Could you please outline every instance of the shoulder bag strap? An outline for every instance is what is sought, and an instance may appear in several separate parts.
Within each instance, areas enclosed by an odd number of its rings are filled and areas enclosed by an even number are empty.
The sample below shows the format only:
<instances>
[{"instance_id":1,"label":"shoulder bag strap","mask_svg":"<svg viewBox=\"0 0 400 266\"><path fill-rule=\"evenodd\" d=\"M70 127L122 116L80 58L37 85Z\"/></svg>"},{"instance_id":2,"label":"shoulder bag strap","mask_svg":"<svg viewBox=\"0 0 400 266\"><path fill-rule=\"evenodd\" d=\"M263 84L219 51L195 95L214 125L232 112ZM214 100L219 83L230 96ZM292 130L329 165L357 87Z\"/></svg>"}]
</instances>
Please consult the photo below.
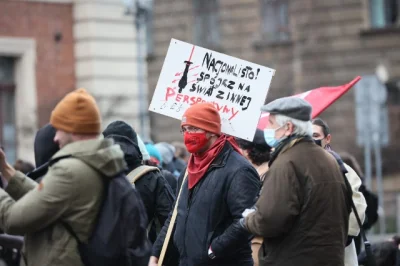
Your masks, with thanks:
<instances>
[{"instance_id":1,"label":"shoulder bag strap","mask_svg":"<svg viewBox=\"0 0 400 266\"><path fill-rule=\"evenodd\" d=\"M182 190L188 175L188 170L186 170L185 175L182 182L179 192L177 199L176 197L176 202L171 219L169 225L167 232L162 248L160 256L158 262L158 266L162 266L163 261L165 257L165 255L171 236L176 219L177 215L177 211L178 205Z\"/></svg>"}]
</instances>

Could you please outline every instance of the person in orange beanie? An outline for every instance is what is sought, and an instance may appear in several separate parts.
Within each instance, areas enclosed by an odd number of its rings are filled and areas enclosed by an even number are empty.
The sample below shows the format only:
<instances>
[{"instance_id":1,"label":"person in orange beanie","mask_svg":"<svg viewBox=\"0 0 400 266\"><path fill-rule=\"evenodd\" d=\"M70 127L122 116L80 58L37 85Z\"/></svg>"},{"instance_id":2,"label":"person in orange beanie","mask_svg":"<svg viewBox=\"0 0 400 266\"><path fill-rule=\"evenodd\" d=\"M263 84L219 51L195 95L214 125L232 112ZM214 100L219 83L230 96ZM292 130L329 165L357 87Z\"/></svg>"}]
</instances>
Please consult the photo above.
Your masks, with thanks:
<instances>
[{"instance_id":1,"label":"person in orange beanie","mask_svg":"<svg viewBox=\"0 0 400 266\"><path fill-rule=\"evenodd\" d=\"M4 151L0 148L0 171L8 183L5 191L0 188L0 226L7 234L26 235L24 257L25 265L35 265L84 266L83 262L78 251L78 242L65 226L66 223L79 237L80 241L87 242L95 227L96 221L102 202L105 187L104 179L114 177L126 169L123 151L109 139L100 139L101 121L99 109L94 98L85 89L78 89L66 95L57 105L51 114L50 123L56 130L54 141L60 146L60 150L53 155L49 162L50 167L39 184L15 169L6 162ZM139 225L142 219L147 219L145 214L137 217Z\"/></svg>"},{"instance_id":2,"label":"person in orange beanie","mask_svg":"<svg viewBox=\"0 0 400 266\"><path fill-rule=\"evenodd\" d=\"M53 127L57 129L56 135L54 141L59 144L60 148L76 140L92 139L98 137L101 132L101 118L99 110L95 100L86 90L81 88L66 95L63 100L59 102L51 114L50 123Z\"/></svg>"},{"instance_id":3,"label":"person in orange beanie","mask_svg":"<svg viewBox=\"0 0 400 266\"><path fill-rule=\"evenodd\" d=\"M186 110L182 118L181 127L185 146L191 154L187 168L187 176L183 172L179 178L178 186L182 188L177 203L177 214L175 226L170 224L171 216L166 222L154 245L149 265L153 266L157 265L161 252L163 244L166 240L166 233L169 226L174 226L173 242L179 251L179 265L193 266L200 265L229 265L248 266L253 265L250 243L251 235L241 228L239 221L244 210L254 205L260 187L258 174L250 164L241 154L233 138L221 133L221 120L217 109L210 103L196 103Z\"/></svg>"}]
</instances>

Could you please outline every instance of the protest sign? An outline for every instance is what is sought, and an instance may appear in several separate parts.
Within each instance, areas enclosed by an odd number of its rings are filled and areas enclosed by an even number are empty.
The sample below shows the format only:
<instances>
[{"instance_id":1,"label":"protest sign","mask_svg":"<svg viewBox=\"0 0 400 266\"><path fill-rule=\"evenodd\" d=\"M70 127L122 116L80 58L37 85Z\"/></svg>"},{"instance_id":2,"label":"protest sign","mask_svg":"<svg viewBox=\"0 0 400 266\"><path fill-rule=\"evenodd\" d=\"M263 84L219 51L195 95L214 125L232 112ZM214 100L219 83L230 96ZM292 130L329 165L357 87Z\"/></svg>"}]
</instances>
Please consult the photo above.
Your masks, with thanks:
<instances>
[{"instance_id":1,"label":"protest sign","mask_svg":"<svg viewBox=\"0 0 400 266\"><path fill-rule=\"evenodd\" d=\"M186 109L197 102L209 102L214 104L221 116L222 132L233 136L252 141L261 114L260 107L264 104L275 70L210 50L177 40L172 38L149 109L151 111L177 119L181 119Z\"/></svg>"}]
</instances>

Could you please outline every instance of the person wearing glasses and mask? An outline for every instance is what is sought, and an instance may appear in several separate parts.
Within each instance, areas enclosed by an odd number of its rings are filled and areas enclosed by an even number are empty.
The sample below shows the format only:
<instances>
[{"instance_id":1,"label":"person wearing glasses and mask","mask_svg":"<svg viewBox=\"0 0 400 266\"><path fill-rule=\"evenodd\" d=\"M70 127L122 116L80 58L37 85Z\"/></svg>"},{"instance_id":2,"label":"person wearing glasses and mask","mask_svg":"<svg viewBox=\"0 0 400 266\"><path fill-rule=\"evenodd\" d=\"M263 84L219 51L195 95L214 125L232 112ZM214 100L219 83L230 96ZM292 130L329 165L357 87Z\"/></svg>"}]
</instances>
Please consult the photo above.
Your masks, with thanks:
<instances>
[{"instance_id":1,"label":"person wearing glasses and mask","mask_svg":"<svg viewBox=\"0 0 400 266\"><path fill-rule=\"evenodd\" d=\"M241 155L234 138L221 133L221 119L217 109L210 103L197 103L188 108L182 117L181 128L186 148L191 155L187 168L187 178L184 170L179 178L178 187L182 190L177 202L177 217L171 239L179 251L179 266L213 265L218 266L253 266L250 243L251 235L239 225L239 221L244 210L254 205L260 186L258 174L248 161ZM162 247L171 218L171 213L169 218L166 222L153 247L153 253L149 265L153 266L157 265Z\"/></svg>"}]
</instances>

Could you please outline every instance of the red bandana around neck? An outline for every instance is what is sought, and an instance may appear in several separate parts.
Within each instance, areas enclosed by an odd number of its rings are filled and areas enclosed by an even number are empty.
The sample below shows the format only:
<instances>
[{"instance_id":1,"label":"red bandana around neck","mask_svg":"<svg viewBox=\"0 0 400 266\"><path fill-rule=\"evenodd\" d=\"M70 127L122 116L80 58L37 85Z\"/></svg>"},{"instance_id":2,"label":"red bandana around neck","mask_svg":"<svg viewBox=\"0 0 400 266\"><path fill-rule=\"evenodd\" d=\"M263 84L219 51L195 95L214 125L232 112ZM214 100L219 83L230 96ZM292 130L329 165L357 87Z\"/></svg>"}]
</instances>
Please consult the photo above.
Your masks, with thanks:
<instances>
[{"instance_id":1,"label":"red bandana around neck","mask_svg":"<svg viewBox=\"0 0 400 266\"><path fill-rule=\"evenodd\" d=\"M230 136L225 135L221 135L216 141L211 148L202 154L192 154L189 159L188 164L188 186L191 190L201 179L203 177L218 154L221 152L227 141L231 144L235 151L241 154L241 152L234 138Z\"/></svg>"}]
</instances>

